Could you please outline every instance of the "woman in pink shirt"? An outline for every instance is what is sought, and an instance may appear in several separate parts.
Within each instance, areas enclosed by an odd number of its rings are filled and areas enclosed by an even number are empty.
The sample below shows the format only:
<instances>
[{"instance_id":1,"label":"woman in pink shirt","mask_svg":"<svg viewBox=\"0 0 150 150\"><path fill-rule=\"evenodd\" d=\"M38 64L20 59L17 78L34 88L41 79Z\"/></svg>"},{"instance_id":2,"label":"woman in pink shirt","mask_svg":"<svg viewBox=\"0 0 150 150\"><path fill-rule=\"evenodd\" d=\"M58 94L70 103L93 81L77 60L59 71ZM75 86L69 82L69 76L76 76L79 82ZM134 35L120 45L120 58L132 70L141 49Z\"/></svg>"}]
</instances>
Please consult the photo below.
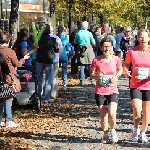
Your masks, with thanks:
<instances>
[{"instance_id":1,"label":"woman in pink shirt","mask_svg":"<svg viewBox=\"0 0 150 150\"><path fill-rule=\"evenodd\" d=\"M102 39L101 44L103 55L96 57L93 61L91 67L91 78L96 79L95 96L96 103L98 107L101 119L101 126L104 133L102 140L103 143L108 143L109 139L108 132L108 119L109 117L109 122L111 129L111 138L112 142L118 142L118 137L115 130L116 118L116 114L118 99L118 90L117 85L118 77L121 75L122 71L122 64L120 58L117 56L112 55L113 47L111 39L107 38L103 38L105 39ZM108 106L108 113L107 110L107 104Z\"/></svg>"},{"instance_id":2,"label":"woman in pink shirt","mask_svg":"<svg viewBox=\"0 0 150 150\"><path fill-rule=\"evenodd\" d=\"M132 141L137 142L139 141L144 143L149 141L148 140L147 137L145 133L147 130L148 124L150 120L150 114L149 116L150 106L150 48L148 45L149 37L147 31L143 29L142 29L138 32L138 36L139 46L136 47L131 49L127 52L126 59L124 63L124 71L125 77L127 77L131 76L130 85L130 94L132 102L133 112L133 117L134 127L132 137ZM139 126L141 118L141 112L143 113L142 122L142 129L140 134L140 131ZM132 75L130 75L129 66L131 62L133 66L132 69Z\"/></svg>"}]
</instances>

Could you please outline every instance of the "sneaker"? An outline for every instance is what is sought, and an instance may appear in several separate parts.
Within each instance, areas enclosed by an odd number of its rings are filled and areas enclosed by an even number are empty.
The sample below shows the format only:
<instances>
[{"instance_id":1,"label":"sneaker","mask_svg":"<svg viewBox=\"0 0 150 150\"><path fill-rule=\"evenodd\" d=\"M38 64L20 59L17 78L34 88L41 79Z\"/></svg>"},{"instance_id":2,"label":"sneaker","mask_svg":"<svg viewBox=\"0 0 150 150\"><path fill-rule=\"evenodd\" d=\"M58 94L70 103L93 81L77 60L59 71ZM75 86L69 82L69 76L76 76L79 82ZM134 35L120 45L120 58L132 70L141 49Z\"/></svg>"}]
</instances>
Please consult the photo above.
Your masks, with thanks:
<instances>
[{"instance_id":1,"label":"sneaker","mask_svg":"<svg viewBox=\"0 0 150 150\"><path fill-rule=\"evenodd\" d=\"M50 103L54 102L54 99L50 99L48 100L44 100L41 102L46 103Z\"/></svg>"},{"instance_id":2,"label":"sneaker","mask_svg":"<svg viewBox=\"0 0 150 150\"><path fill-rule=\"evenodd\" d=\"M108 134L104 134L102 140L101 138L101 143L107 144L109 142L109 138Z\"/></svg>"},{"instance_id":3,"label":"sneaker","mask_svg":"<svg viewBox=\"0 0 150 150\"><path fill-rule=\"evenodd\" d=\"M139 142L143 143L147 143L148 141L148 136L147 138L146 134L141 135L143 134L141 134L139 137Z\"/></svg>"},{"instance_id":4,"label":"sneaker","mask_svg":"<svg viewBox=\"0 0 150 150\"><path fill-rule=\"evenodd\" d=\"M118 137L116 132L115 129L112 129L110 133L111 133L111 140L113 143L117 143L118 141Z\"/></svg>"},{"instance_id":5,"label":"sneaker","mask_svg":"<svg viewBox=\"0 0 150 150\"><path fill-rule=\"evenodd\" d=\"M6 127L12 128L19 127L20 127L20 125L12 121L10 121L6 123Z\"/></svg>"},{"instance_id":6,"label":"sneaker","mask_svg":"<svg viewBox=\"0 0 150 150\"><path fill-rule=\"evenodd\" d=\"M138 142L140 133L140 129L134 129L132 134L132 138L131 136L133 142Z\"/></svg>"},{"instance_id":7,"label":"sneaker","mask_svg":"<svg viewBox=\"0 0 150 150\"><path fill-rule=\"evenodd\" d=\"M5 123L3 122L1 122L0 126L3 127L5 126Z\"/></svg>"}]
</instances>

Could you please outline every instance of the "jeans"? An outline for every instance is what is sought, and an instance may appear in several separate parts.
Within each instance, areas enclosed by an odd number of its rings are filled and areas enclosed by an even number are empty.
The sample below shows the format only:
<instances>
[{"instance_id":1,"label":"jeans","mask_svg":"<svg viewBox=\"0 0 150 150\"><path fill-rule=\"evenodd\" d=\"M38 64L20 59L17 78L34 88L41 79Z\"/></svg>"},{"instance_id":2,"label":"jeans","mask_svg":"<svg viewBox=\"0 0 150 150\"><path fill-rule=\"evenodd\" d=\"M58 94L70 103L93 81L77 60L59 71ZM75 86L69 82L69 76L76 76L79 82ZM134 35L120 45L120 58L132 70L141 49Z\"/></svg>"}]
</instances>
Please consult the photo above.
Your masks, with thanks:
<instances>
[{"instance_id":1,"label":"jeans","mask_svg":"<svg viewBox=\"0 0 150 150\"><path fill-rule=\"evenodd\" d=\"M81 66L80 65L80 70L79 75L80 81L83 81L84 83L85 78L90 77L90 65L86 64L85 64ZM95 83L95 79L91 79L91 81L94 85Z\"/></svg>"},{"instance_id":2,"label":"jeans","mask_svg":"<svg viewBox=\"0 0 150 150\"><path fill-rule=\"evenodd\" d=\"M67 85L67 73L68 61L61 61L60 59L60 63L62 68L62 76L63 84L62 82L63 86L65 86Z\"/></svg>"},{"instance_id":3,"label":"jeans","mask_svg":"<svg viewBox=\"0 0 150 150\"><path fill-rule=\"evenodd\" d=\"M13 98L12 98L8 100L2 100L1 98L0 103L0 122L1 124L2 116L3 109L4 107L5 120L6 124L10 121L12 121L12 104Z\"/></svg>"},{"instance_id":4,"label":"jeans","mask_svg":"<svg viewBox=\"0 0 150 150\"><path fill-rule=\"evenodd\" d=\"M96 51L94 51L95 57L99 56L97 54L99 53Z\"/></svg>"},{"instance_id":5,"label":"jeans","mask_svg":"<svg viewBox=\"0 0 150 150\"><path fill-rule=\"evenodd\" d=\"M92 45L95 56L96 58L98 56L98 52L99 48L98 46L93 46Z\"/></svg>"},{"instance_id":6,"label":"jeans","mask_svg":"<svg viewBox=\"0 0 150 150\"><path fill-rule=\"evenodd\" d=\"M45 87L43 100L49 100L50 98L50 93L53 80L53 64L47 64L37 63L37 67L38 83L38 96L41 97L42 90L43 86L42 88L43 78L43 73L45 69Z\"/></svg>"},{"instance_id":7,"label":"jeans","mask_svg":"<svg viewBox=\"0 0 150 150\"><path fill-rule=\"evenodd\" d=\"M38 68L37 64L38 64L37 60L33 60L33 62L32 63L35 68L35 73L37 76L37 70Z\"/></svg>"},{"instance_id":8,"label":"jeans","mask_svg":"<svg viewBox=\"0 0 150 150\"><path fill-rule=\"evenodd\" d=\"M80 81L84 81L85 79L85 65L84 65L80 66L79 76L80 80Z\"/></svg>"}]
</instances>

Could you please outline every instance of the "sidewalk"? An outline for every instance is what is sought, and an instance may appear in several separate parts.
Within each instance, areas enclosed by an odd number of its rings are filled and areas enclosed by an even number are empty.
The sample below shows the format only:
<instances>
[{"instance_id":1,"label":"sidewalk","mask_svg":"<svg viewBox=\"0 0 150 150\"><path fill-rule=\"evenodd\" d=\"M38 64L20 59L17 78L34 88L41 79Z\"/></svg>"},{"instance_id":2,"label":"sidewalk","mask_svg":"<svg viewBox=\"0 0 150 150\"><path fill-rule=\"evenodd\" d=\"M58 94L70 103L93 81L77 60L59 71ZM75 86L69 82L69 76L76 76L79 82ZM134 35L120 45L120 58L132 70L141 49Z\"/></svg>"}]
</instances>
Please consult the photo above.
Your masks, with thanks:
<instances>
[{"instance_id":1,"label":"sidewalk","mask_svg":"<svg viewBox=\"0 0 150 150\"><path fill-rule=\"evenodd\" d=\"M95 104L93 86L87 86L81 87L76 85L78 79L71 79L71 77L68 81L70 85L74 81L75 85L70 86L67 91L60 90L58 99L54 103L45 105L43 107L42 114L37 114L31 110L22 110L15 111L16 118L15 121L20 123L21 127L20 129L8 129L2 128L0 131L0 150L5 150L6 149L1 147L1 142L11 150L18 148L18 150L23 150L23 146L27 150L84 150L141 150L150 150L150 143L144 145L135 143L133 143L129 140L132 127L133 127L132 120L132 111L131 102L129 97L128 80L123 78L120 79L119 83L119 87L120 91L118 108L117 113L117 124L116 129L119 137L119 141L116 145L105 144L101 144L102 131L101 130L98 110ZM150 132L146 133L150 134Z\"/></svg>"}]
</instances>

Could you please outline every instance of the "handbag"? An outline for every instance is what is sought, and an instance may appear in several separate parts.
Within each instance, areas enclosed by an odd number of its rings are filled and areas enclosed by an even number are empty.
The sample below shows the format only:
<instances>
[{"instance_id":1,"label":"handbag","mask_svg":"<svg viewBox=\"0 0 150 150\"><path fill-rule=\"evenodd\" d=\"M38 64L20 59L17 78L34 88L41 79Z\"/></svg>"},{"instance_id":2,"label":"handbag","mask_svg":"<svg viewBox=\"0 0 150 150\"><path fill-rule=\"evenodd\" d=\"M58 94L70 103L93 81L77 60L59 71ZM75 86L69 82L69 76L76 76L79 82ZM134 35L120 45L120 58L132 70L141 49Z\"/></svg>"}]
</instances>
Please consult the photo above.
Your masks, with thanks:
<instances>
[{"instance_id":1,"label":"handbag","mask_svg":"<svg viewBox=\"0 0 150 150\"><path fill-rule=\"evenodd\" d=\"M1 69L1 65L0 68L0 82L1 80L0 85L0 98L4 100L9 100L11 98L16 97L16 95L20 92L21 88L21 85L19 79L14 75L10 73L11 74L7 75L4 76ZM8 81L9 82L4 81L4 77L7 78L11 79Z\"/></svg>"}]
</instances>

